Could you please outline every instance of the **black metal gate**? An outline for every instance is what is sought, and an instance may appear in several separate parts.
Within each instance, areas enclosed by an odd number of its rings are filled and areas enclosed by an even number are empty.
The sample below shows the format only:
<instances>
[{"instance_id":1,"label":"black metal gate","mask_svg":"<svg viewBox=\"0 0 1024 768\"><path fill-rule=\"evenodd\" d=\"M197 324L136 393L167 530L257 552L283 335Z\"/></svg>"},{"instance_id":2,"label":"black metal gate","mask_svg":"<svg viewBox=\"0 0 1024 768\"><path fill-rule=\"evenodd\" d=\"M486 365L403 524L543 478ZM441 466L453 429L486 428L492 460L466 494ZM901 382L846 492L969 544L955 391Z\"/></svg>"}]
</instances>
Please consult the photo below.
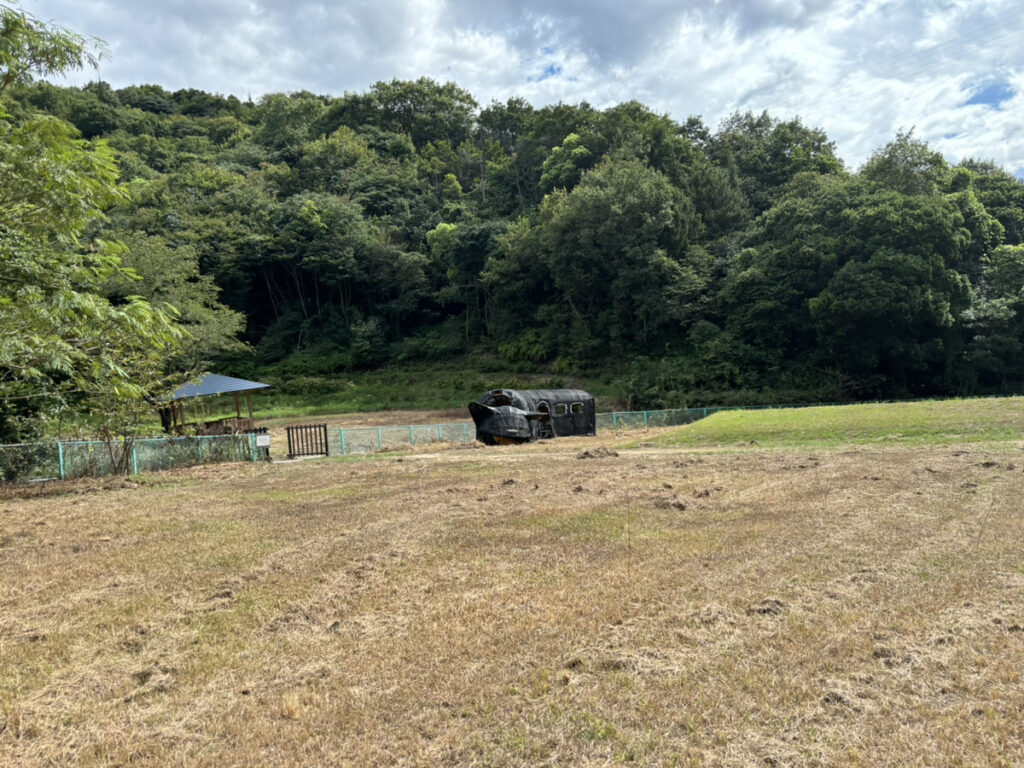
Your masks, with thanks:
<instances>
[{"instance_id":1,"label":"black metal gate","mask_svg":"<svg viewBox=\"0 0 1024 768\"><path fill-rule=\"evenodd\" d=\"M315 425L303 425L286 427L288 446L288 458L295 458L303 456L311 456L328 455L327 424L317 424Z\"/></svg>"}]
</instances>

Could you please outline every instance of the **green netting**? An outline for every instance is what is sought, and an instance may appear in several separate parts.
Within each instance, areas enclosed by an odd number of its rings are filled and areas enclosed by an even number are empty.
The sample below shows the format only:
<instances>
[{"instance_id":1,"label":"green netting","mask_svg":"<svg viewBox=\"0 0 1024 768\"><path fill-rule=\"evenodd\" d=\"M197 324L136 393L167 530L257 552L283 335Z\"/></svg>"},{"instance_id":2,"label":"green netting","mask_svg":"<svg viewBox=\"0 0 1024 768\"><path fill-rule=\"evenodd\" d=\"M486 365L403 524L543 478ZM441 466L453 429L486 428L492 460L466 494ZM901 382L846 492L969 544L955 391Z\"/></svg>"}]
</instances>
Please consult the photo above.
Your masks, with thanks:
<instances>
[{"instance_id":1,"label":"green netting","mask_svg":"<svg viewBox=\"0 0 1024 768\"><path fill-rule=\"evenodd\" d=\"M461 443L472 442L475 438L475 430L474 425L467 423L455 424L440 425L441 435L441 439L448 442Z\"/></svg>"},{"instance_id":2,"label":"green netting","mask_svg":"<svg viewBox=\"0 0 1024 768\"><path fill-rule=\"evenodd\" d=\"M20 445L0 446L0 482L24 482L33 480L96 477L125 473L130 474L214 463L257 460L266 454L253 447L253 435L235 435L140 439L126 442L82 441L66 441Z\"/></svg>"},{"instance_id":3,"label":"green netting","mask_svg":"<svg viewBox=\"0 0 1024 768\"><path fill-rule=\"evenodd\" d=\"M436 425L417 425L392 427L335 429L329 430L329 441L330 455L343 455L393 449L403 446L425 445L439 441L459 443L472 442L475 438L475 427L471 422ZM746 406L742 407L717 407L640 411L600 413L596 415L597 430L623 430L686 425L720 411L743 409L759 409L778 406Z\"/></svg>"},{"instance_id":4,"label":"green netting","mask_svg":"<svg viewBox=\"0 0 1024 768\"><path fill-rule=\"evenodd\" d=\"M654 427L664 427L686 425L720 410L732 410L728 408L691 408L689 409L676 409L605 413L597 415L597 424L599 429L632 429Z\"/></svg>"},{"instance_id":5,"label":"green netting","mask_svg":"<svg viewBox=\"0 0 1024 768\"><path fill-rule=\"evenodd\" d=\"M115 466L123 473L125 467L131 472L131 455L125 456L125 446L120 443L107 444L101 441L77 441L75 442L61 442L59 446L61 453L61 478L101 477L116 473Z\"/></svg>"},{"instance_id":6,"label":"green netting","mask_svg":"<svg viewBox=\"0 0 1024 768\"><path fill-rule=\"evenodd\" d=\"M207 436L137 440L135 445L136 453L137 471L152 471L196 465L228 462L254 461L252 436L247 434L237 435Z\"/></svg>"},{"instance_id":7,"label":"green netting","mask_svg":"<svg viewBox=\"0 0 1024 768\"><path fill-rule=\"evenodd\" d=\"M56 478L60 478L58 449L56 443L32 443L28 444L6 445L0 446L0 482L9 483Z\"/></svg>"},{"instance_id":8,"label":"green netting","mask_svg":"<svg viewBox=\"0 0 1024 768\"><path fill-rule=\"evenodd\" d=\"M345 455L393 449L403 446L427 445L438 442L467 443L475 440L476 432L473 423L466 422L448 424L336 429L329 430L329 455ZM718 409L695 408L667 410L603 413L595 416L598 430L629 429L683 425L699 419Z\"/></svg>"},{"instance_id":9,"label":"green netting","mask_svg":"<svg viewBox=\"0 0 1024 768\"><path fill-rule=\"evenodd\" d=\"M406 427L388 427L382 428L382 447L385 449L392 449L408 445L415 445L415 435L422 427Z\"/></svg>"},{"instance_id":10,"label":"green netting","mask_svg":"<svg viewBox=\"0 0 1024 768\"><path fill-rule=\"evenodd\" d=\"M128 445L95 441L48 443L0 446L0 482L22 482L41 479L101 476L121 471L133 473L232 461L255 461L268 458L266 449L255 448L253 434L215 436L139 439ZM443 442L463 443L475 441L475 426L468 422L446 424L337 429L328 430L329 456L362 453ZM619 412L597 414L597 429L602 430L618 430L685 425L720 411L788 407L807 407L802 404L795 406L750 406Z\"/></svg>"},{"instance_id":11,"label":"green netting","mask_svg":"<svg viewBox=\"0 0 1024 768\"><path fill-rule=\"evenodd\" d=\"M377 428L352 428L346 429L329 430L330 435L329 442L329 455L360 453L366 453L383 449L382 430Z\"/></svg>"}]
</instances>

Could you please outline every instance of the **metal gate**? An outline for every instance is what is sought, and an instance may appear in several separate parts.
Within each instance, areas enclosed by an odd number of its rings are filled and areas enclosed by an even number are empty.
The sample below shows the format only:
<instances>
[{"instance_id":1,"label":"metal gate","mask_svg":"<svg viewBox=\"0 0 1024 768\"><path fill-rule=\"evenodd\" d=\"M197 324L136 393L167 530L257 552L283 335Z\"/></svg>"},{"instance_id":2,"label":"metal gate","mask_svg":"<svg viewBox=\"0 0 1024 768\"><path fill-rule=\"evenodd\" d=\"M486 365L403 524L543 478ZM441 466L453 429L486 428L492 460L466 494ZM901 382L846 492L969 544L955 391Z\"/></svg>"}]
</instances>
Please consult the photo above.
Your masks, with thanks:
<instances>
[{"instance_id":1,"label":"metal gate","mask_svg":"<svg viewBox=\"0 0 1024 768\"><path fill-rule=\"evenodd\" d=\"M316 424L314 425L303 425L286 427L288 446L288 458L295 458L303 456L313 456L328 455L327 424Z\"/></svg>"}]
</instances>

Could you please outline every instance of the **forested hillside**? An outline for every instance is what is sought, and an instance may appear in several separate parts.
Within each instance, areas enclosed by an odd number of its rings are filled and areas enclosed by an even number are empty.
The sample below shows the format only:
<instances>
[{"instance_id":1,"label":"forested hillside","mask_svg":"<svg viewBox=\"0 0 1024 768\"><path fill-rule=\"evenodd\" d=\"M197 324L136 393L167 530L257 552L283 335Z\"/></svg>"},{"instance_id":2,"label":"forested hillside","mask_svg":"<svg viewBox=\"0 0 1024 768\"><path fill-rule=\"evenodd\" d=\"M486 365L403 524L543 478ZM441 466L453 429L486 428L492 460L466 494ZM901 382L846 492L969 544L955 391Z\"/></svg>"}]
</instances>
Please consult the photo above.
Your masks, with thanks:
<instances>
[{"instance_id":1,"label":"forested hillside","mask_svg":"<svg viewBox=\"0 0 1024 768\"><path fill-rule=\"evenodd\" d=\"M118 162L124 193L92 234L125 245L121 260L142 279L120 275L103 288L114 305L134 295L176 307L190 335L169 363L177 371L208 367L243 375L331 377L374 366L492 352L512 370L608 371L618 379L624 405L646 407L736 399L837 400L1019 391L1024 385L1024 184L983 159L952 167L910 132L898 134L860 169L846 168L823 131L766 114L736 114L714 130L695 117L681 124L634 101L600 111L584 103L536 108L518 98L483 106L453 83L380 81L366 92L330 97L310 93L274 94L253 103L193 90L169 92L154 84L115 89L102 82L71 89L36 81L7 89L7 109L16 121L39 111L69 122L89 141L106 139Z\"/></svg>"}]
</instances>

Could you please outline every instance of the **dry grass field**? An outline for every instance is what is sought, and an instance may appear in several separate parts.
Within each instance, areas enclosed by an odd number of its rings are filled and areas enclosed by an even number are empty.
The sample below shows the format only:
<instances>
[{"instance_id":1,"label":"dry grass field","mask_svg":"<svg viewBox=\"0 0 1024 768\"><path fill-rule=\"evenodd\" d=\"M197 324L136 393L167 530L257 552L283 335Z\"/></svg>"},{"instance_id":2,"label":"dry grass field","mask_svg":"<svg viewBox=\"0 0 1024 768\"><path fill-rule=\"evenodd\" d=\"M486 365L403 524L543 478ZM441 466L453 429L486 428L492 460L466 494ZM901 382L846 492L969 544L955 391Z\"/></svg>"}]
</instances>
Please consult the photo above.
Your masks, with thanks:
<instances>
[{"instance_id":1,"label":"dry grass field","mask_svg":"<svg viewBox=\"0 0 1024 768\"><path fill-rule=\"evenodd\" d=\"M0 766L409 766L668 765L749 766L1024 765L1024 442L1009 440L957 444L679 447L621 447L634 434L511 448L455 448L358 460L321 460L275 465L228 465L142 477L0 491Z\"/></svg>"}]
</instances>

